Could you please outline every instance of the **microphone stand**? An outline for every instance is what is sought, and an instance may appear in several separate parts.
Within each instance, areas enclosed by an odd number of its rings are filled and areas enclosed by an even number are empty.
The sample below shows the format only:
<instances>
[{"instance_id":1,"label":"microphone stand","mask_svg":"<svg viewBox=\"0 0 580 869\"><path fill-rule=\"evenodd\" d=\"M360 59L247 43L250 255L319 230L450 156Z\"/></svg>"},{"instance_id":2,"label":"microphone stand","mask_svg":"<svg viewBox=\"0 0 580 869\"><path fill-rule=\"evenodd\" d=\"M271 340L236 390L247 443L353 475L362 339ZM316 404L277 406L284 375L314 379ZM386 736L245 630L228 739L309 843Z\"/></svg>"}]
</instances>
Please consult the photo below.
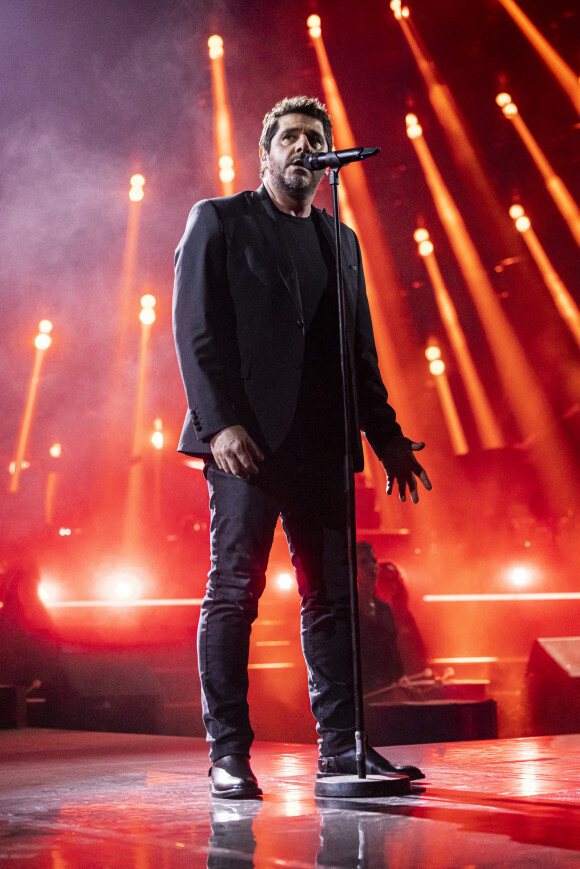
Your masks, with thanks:
<instances>
[{"instance_id":1,"label":"microphone stand","mask_svg":"<svg viewBox=\"0 0 580 869\"><path fill-rule=\"evenodd\" d=\"M346 325L346 302L343 282L340 225L340 213L338 192L340 164L330 169L329 180L332 190L335 245L335 258L339 321L340 356L341 364L345 449L344 470L350 599L351 642L352 646L357 776L318 774L314 789L315 797L365 797L407 794L411 792L410 781L406 776L366 776L366 735L364 729L364 721L359 622L356 548L356 512L353 455L353 434L355 423L352 388L352 371L348 348ZM375 153L379 149L366 149Z\"/></svg>"}]
</instances>

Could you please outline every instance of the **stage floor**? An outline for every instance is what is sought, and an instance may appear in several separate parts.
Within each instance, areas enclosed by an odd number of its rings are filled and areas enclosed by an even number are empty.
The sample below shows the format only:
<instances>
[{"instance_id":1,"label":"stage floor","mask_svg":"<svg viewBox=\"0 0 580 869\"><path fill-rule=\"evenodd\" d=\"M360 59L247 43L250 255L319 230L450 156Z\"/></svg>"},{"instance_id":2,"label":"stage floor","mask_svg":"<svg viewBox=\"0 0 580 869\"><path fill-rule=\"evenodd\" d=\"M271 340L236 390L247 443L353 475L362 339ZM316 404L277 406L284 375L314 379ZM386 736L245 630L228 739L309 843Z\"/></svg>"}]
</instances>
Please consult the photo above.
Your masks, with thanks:
<instances>
[{"instance_id":1,"label":"stage floor","mask_svg":"<svg viewBox=\"0 0 580 869\"><path fill-rule=\"evenodd\" d=\"M176 867L274 867L372 867L440 869L462 867L580 867L580 735L391 747L384 752L394 761L418 764L426 773L426 780L414 785L411 796L356 801L316 800L312 796L317 754L314 746L263 742L255 745L251 762L264 791L263 801L212 801L209 795L207 749L203 740L192 738L22 729L0 732L0 866L27 869L169 869Z\"/></svg>"}]
</instances>

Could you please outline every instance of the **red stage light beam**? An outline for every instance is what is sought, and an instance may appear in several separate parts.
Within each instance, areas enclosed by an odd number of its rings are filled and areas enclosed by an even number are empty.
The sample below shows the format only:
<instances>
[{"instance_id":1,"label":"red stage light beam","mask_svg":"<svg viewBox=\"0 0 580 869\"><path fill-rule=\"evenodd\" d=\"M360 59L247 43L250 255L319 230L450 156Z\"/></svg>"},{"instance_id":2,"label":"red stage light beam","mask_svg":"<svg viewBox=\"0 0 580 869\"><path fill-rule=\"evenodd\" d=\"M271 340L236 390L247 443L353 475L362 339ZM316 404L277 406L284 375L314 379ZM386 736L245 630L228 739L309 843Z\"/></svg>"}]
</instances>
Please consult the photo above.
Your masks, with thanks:
<instances>
[{"instance_id":1,"label":"red stage light beam","mask_svg":"<svg viewBox=\"0 0 580 869\"><path fill-rule=\"evenodd\" d=\"M513 0L498 0L508 14L531 44L558 82L569 98L576 110L580 115L580 85L576 74L555 50L521 9Z\"/></svg>"},{"instance_id":2,"label":"red stage light beam","mask_svg":"<svg viewBox=\"0 0 580 869\"><path fill-rule=\"evenodd\" d=\"M573 336L578 346L580 347L580 311L575 301L553 266L532 227L530 219L526 216L522 205L515 205L510 208L510 215L513 219L515 224L539 269L556 307L560 315Z\"/></svg>"},{"instance_id":3,"label":"red stage light beam","mask_svg":"<svg viewBox=\"0 0 580 869\"><path fill-rule=\"evenodd\" d=\"M440 349L436 348L439 355L433 359L433 347L428 347L425 354L430 361L429 369L433 377L452 444L454 453L458 455L466 455L469 451L467 441L451 391L445 371L445 365L440 356Z\"/></svg>"},{"instance_id":4,"label":"red stage light beam","mask_svg":"<svg viewBox=\"0 0 580 869\"><path fill-rule=\"evenodd\" d=\"M212 35L208 41L209 55L211 62L212 81L214 102L214 135L217 160L217 171L220 182L222 195L226 196L235 193L234 145L232 117L227 94L224 60L224 47L222 38L218 35Z\"/></svg>"},{"instance_id":5,"label":"red stage light beam","mask_svg":"<svg viewBox=\"0 0 580 869\"><path fill-rule=\"evenodd\" d=\"M35 354L33 368L26 395L25 404L16 446L15 457L10 466L10 479L8 489L9 493L17 493L19 486L19 481L21 470L25 466L24 458L28 444L38 392L40 377L46 351L52 343L51 333L53 327L51 321L44 320L39 323L38 332L34 340Z\"/></svg>"},{"instance_id":6,"label":"red stage light beam","mask_svg":"<svg viewBox=\"0 0 580 869\"><path fill-rule=\"evenodd\" d=\"M434 249L427 230L422 228L414 233L420 255L423 259L430 278L439 312L457 361L458 366L474 416L477 429L483 447L487 449L496 449L506 445L474 363L462 328L458 319L456 310L444 281L435 256Z\"/></svg>"},{"instance_id":7,"label":"red stage light beam","mask_svg":"<svg viewBox=\"0 0 580 869\"><path fill-rule=\"evenodd\" d=\"M60 475L57 470L53 469L49 471L47 475L45 495L45 521L47 525L52 525L54 518L57 489ZM55 443L50 447L49 452L51 459L57 460L62 456L62 447L60 443ZM55 463L51 463L54 469Z\"/></svg>"}]
</instances>

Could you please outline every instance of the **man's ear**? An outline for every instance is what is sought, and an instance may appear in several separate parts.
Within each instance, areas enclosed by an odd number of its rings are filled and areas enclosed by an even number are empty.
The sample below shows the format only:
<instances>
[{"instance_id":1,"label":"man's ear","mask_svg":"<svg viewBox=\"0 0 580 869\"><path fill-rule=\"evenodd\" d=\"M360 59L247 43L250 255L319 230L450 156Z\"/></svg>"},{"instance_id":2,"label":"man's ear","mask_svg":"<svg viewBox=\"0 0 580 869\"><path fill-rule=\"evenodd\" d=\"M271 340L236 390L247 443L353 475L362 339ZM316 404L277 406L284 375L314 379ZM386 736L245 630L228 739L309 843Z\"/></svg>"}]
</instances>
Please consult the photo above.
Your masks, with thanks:
<instances>
[{"instance_id":1,"label":"man's ear","mask_svg":"<svg viewBox=\"0 0 580 869\"><path fill-rule=\"evenodd\" d=\"M263 147L259 147L259 153L260 161L264 163L267 159L268 154L267 153Z\"/></svg>"}]
</instances>

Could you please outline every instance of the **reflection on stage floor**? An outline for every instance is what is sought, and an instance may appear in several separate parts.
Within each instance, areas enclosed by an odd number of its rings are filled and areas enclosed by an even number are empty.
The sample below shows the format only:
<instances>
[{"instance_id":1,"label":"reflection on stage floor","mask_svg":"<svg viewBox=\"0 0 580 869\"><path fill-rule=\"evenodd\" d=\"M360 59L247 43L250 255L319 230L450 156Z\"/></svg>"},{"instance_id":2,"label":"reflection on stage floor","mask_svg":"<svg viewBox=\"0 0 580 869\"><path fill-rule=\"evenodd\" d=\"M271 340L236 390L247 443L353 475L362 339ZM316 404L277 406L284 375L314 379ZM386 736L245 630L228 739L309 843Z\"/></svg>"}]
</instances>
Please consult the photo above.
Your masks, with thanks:
<instances>
[{"instance_id":1,"label":"reflection on stage floor","mask_svg":"<svg viewBox=\"0 0 580 869\"><path fill-rule=\"evenodd\" d=\"M23 729L0 732L0 823L0 866L47 869L121 869L173 869L177 867L321 867L373 867L437 869L456 867L580 867L580 735L391 747L383 752L393 761L414 763L425 770L426 780L413 784L412 795L370 800L330 800L313 798L317 751L314 746L263 742L255 745L251 761L265 794L261 801L214 800L209 796L207 748L203 740L193 738Z\"/></svg>"}]
</instances>

